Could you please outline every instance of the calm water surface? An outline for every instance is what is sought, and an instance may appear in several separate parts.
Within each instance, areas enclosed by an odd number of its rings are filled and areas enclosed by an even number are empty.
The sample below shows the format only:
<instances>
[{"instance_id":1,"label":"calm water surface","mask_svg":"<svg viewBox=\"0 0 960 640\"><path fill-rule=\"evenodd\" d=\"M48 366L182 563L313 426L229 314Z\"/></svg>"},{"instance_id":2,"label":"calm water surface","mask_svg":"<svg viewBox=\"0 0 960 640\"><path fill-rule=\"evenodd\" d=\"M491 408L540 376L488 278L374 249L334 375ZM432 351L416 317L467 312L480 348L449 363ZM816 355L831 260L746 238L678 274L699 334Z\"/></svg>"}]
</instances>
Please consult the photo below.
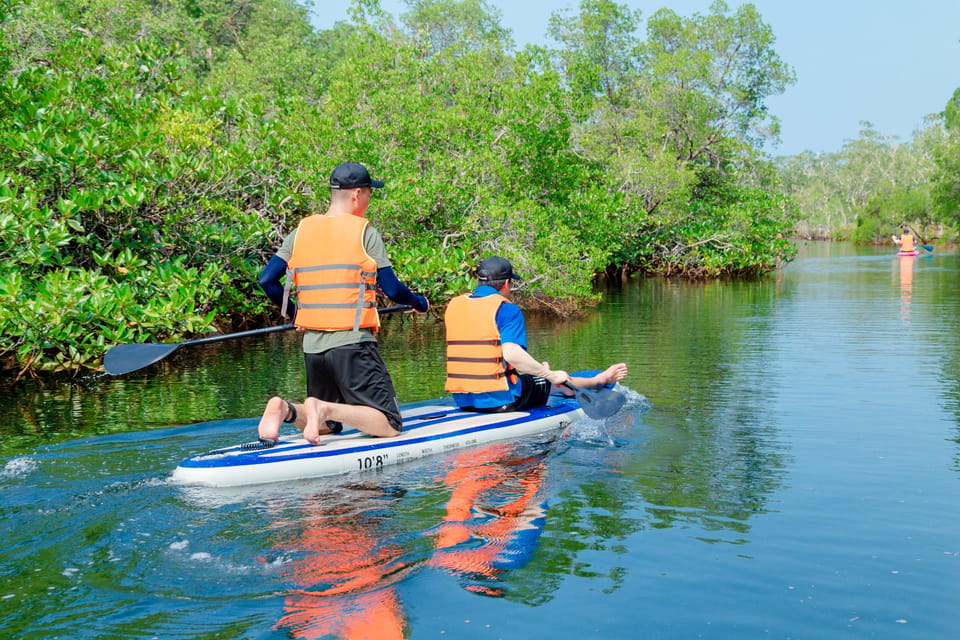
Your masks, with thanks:
<instances>
[{"instance_id":1,"label":"calm water surface","mask_svg":"<svg viewBox=\"0 0 960 640\"><path fill-rule=\"evenodd\" d=\"M170 471L187 455L251 438L262 403L274 392L298 396L303 385L299 349L292 334L180 350L165 363L124 378L92 377L75 385L0 391L0 637L21 638L920 638L956 638L955 611L960 580L960 433L960 256L944 254L903 261L871 248L810 243L790 267L759 282L693 284L634 279L581 321L531 321L533 352L570 370L627 361L629 406L604 424L584 419L562 434L466 450L374 473L234 490L190 489L169 485ZM442 331L434 321L406 318L391 321L380 343L404 402L442 395Z\"/></svg>"}]
</instances>

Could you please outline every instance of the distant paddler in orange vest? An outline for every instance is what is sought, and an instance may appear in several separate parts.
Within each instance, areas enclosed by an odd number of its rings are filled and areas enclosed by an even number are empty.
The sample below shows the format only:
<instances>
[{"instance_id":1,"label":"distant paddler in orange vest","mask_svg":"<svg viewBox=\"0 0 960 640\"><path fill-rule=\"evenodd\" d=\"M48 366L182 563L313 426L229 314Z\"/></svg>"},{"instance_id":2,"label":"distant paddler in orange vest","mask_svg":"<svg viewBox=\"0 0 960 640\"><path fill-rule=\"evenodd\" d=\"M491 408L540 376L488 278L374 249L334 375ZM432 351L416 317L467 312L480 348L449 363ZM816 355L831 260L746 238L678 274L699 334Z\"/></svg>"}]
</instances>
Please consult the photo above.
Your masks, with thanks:
<instances>
[{"instance_id":1,"label":"distant paddler in orange vest","mask_svg":"<svg viewBox=\"0 0 960 640\"><path fill-rule=\"evenodd\" d=\"M528 353L524 316L520 308L508 299L513 281L520 279L513 271L511 263L500 256L490 256L480 263L477 272L477 286L473 293L456 297L448 305L444 318L447 344L447 378L445 387L460 408L482 412L517 411L546 405L552 391L573 396L573 391L562 385L568 383L584 388L613 384L627 376L627 366L622 363L612 365L596 376L589 378L571 377L564 371L550 369L548 362L540 362Z\"/></svg>"},{"instance_id":2,"label":"distant paddler in orange vest","mask_svg":"<svg viewBox=\"0 0 960 640\"><path fill-rule=\"evenodd\" d=\"M276 396L269 400L259 424L259 442L254 446L269 447L277 443L281 421L294 424L309 442L319 444L319 436L340 431L344 422L366 433L381 437L397 436L401 431L401 414L392 381L377 348L376 333L380 323L375 301L377 287L390 299L424 313L430 308L426 298L409 290L394 274L381 235L364 219L374 188L383 188L384 182L372 179L363 165L346 161L335 168L330 178L331 200L327 213L308 216L288 235L262 272L258 282L270 299L279 305L303 333L308 398L300 405ZM288 290L280 281L288 273L287 287L296 286L297 304L288 298Z\"/></svg>"},{"instance_id":3,"label":"distant paddler in orange vest","mask_svg":"<svg viewBox=\"0 0 960 640\"><path fill-rule=\"evenodd\" d=\"M914 237L912 232L908 227L904 227L900 236L893 235L893 241L900 246L899 252L905 254L910 254L916 252Z\"/></svg>"}]
</instances>

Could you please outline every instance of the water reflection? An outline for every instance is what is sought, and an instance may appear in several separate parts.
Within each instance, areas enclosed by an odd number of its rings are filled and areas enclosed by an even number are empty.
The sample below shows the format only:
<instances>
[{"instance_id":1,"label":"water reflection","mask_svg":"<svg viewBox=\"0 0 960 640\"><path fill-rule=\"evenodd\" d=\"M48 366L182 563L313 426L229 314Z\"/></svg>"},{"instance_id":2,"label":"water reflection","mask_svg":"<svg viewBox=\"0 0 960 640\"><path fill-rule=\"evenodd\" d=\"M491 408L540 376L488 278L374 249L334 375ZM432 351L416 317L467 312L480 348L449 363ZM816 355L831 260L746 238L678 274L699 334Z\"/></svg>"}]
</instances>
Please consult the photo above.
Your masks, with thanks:
<instances>
[{"instance_id":1,"label":"water reflection","mask_svg":"<svg viewBox=\"0 0 960 640\"><path fill-rule=\"evenodd\" d=\"M502 574L528 563L546 522L546 507L541 495L545 471L545 455L540 453L520 457L505 444L471 451L465 451L453 457L449 470L440 480L450 491L450 497L445 506L444 522L432 534L435 550L430 562L430 566L439 567L457 577L462 587L468 591L488 596L503 597Z\"/></svg>"},{"instance_id":2,"label":"water reflection","mask_svg":"<svg viewBox=\"0 0 960 640\"><path fill-rule=\"evenodd\" d=\"M636 326L632 330L642 345L632 370L641 371L642 381L628 380L650 398L653 408L644 418L647 428L642 454L623 461L622 469L631 486L614 492L643 498L635 516L646 526L661 528L698 526L712 533L702 539L740 544L748 537L752 520L768 510L767 502L783 485L788 460L779 417L768 410L783 396L793 392L783 363L783 334L793 332L793 325L782 320L798 293L793 280L780 273L757 282L711 282L691 284L655 279L641 281L621 294L633 309L632 313L603 318L602 322L628 322L632 314ZM607 327L615 335L620 327Z\"/></svg>"},{"instance_id":3,"label":"water reflection","mask_svg":"<svg viewBox=\"0 0 960 640\"><path fill-rule=\"evenodd\" d=\"M325 500L307 499L303 510L294 517L281 520L278 524L284 536L277 545L277 552L295 557L287 566L285 578L291 586L285 594L284 614L276 625L297 638L318 638L329 636L346 639L361 638L381 638L391 640L405 637L406 622L394 584L412 565L405 557L405 549L391 538L385 512L352 500L348 503L327 505ZM376 500L381 496L370 496L367 501Z\"/></svg>"},{"instance_id":4,"label":"water reflection","mask_svg":"<svg viewBox=\"0 0 960 640\"><path fill-rule=\"evenodd\" d=\"M897 260L899 274L900 316L901 323L907 328L910 324L910 311L913 293L913 276L915 256L900 256Z\"/></svg>"},{"instance_id":5,"label":"water reflection","mask_svg":"<svg viewBox=\"0 0 960 640\"><path fill-rule=\"evenodd\" d=\"M303 507L277 520L270 530L278 539L274 546L275 556L292 558L281 578L291 586L284 590L284 613L275 626L298 638L336 637L346 640L369 638L392 640L407 637L409 629L397 583L410 578L413 572L436 568L455 578L464 590L486 596L503 597L505 574L529 562L547 517L542 497L546 451L529 452L509 442L461 452L444 462L442 476L417 500L436 521L412 536L396 526L396 510L401 509L400 501L411 501L406 490L379 486L350 490L333 497L325 493L304 498ZM432 508L442 499L442 509Z\"/></svg>"},{"instance_id":6,"label":"water reflection","mask_svg":"<svg viewBox=\"0 0 960 640\"><path fill-rule=\"evenodd\" d=\"M653 409L633 407L604 424L608 437L494 446L421 460L380 473L227 492L187 490L164 482L180 459L248 436L266 396L302 390L302 359L294 335L189 351L136 376L0 391L0 435L10 457L0 461L0 518L8 533L2 567L8 636L118 637L139 634L166 638L419 636L516 637L521 635L613 637L821 637L858 627L861 635L875 637L952 637L948 612L957 551L950 534L957 529L956 481L960 470L960 285L958 256L939 254L902 262L877 250L823 242L781 273L757 282L684 283L636 279L609 293L598 312L568 322L531 318L531 340L543 358L571 369L624 359L632 365L627 385L649 397ZM404 402L442 395L442 329L433 318L405 318L382 335L382 349ZM448 630L468 616L501 628Z\"/></svg>"}]
</instances>

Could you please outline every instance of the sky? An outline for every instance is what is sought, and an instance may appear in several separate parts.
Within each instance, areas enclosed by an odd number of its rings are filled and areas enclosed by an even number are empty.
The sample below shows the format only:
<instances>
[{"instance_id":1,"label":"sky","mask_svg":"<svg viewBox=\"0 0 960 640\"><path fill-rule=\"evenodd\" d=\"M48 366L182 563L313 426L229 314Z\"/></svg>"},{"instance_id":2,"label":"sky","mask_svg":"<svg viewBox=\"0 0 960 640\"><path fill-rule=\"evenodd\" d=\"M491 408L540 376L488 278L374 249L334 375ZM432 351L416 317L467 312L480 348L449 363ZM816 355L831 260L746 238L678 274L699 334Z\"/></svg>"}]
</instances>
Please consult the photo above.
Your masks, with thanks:
<instances>
[{"instance_id":1,"label":"sky","mask_svg":"<svg viewBox=\"0 0 960 640\"><path fill-rule=\"evenodd\" d=\"M941 112L960 83L960 0L753 0L753 4L776 36L775 50L794 70L798 80L782 94L767 99L768 110L781 120L781 143L764 147L771 155L794 155L805 151L828 153L841 150L844 144L859 137L863 121L870 122L879 133L908 143L927 115ZM557 11L576 12L579 0L485 0L501 12L501 26L511 30L518 49L525 44L554 44L546 35L549 16ZM683 17L708 13L711 0L619 0L619 4L641 11L641 24L658 9L666 6ZM313 14L315 27L324 28L347 18L348 0L315 0ZM403 0L381 0L381 7L396 18L408 9ZM744 2L725 0L732 11Z\"/></svg>"}]
</instances>

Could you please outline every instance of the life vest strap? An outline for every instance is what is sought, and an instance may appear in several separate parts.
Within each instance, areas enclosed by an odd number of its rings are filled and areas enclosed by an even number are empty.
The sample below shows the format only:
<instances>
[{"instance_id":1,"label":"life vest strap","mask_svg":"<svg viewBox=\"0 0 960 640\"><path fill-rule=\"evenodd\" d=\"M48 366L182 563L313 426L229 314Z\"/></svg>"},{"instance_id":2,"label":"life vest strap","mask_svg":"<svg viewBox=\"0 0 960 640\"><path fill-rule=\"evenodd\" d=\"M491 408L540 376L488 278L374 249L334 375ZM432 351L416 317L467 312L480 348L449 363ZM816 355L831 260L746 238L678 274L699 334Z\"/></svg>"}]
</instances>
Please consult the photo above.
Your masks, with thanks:
<instances>
[{"instance_id":1,"label":"life vest strap","mask_svg":"<svg viewBox=\"0 0 960 640\"><path fill-rule=\"evenodd\" d=\"M325 284L303 285L298 285L298 291L322 290L341 289L351 289L357 285L351 281L347 283L329 283ZM362 291L366 287L360 287Z\"/></svg>"},{"instance_id":2,"label":"life vest strap","mask_svg":"<svg viewBox=\"0 0 960 640\"><path fill-rule=\"evenodd\" d=\"M508 376L506 371L501 371L493 374L469 374L455 373L451 372L447 374L449 378L477 380L498 379Z\"/></svg>"},{"instance_id":3,"label":"life vest strap","mask_svg":"<svg viewBox=\"0 0 960 640\"><path fill-rule=\"evenodd\" d=\"M365 277L373 277L377 275L376 272L369 272L363 271L361 266L357 264L341 263L343 264L335 264L317 265L300 267L296 267L291 270L295 273L303 273L319 271L334 270L355 270L360 271L361 275Z\"/></svg>"},{"instance_id":4,"label":"life vest strap","mask_svg":"<svg viewBox=\"0 0 960 640\"><path fill-rule=\"evenodd\" d=\"M376 307L376 302L362 302L361 304L345 303L306 303L298 305L300 308L309 309L353 309L358 307L363 308Z\"/></svg>"}]
</instances>

